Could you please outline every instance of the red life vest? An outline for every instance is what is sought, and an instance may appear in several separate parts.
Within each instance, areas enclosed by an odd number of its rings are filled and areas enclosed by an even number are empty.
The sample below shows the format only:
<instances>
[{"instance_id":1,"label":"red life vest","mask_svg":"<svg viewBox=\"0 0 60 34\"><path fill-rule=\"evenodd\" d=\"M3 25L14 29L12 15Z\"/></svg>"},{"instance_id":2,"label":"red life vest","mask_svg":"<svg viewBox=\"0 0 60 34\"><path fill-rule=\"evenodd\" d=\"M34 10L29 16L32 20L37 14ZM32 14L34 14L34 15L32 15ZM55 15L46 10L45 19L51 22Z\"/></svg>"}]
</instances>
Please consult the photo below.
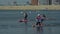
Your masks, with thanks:
<instances>
[{"instance_id":1,"label":"red life vest","mask_svg":"<svg viewBox=\"0 0 60 34\"><path fill-rule=\"evenodd\" d=\"M37 16L36 20L37 18L38 20L41 19L41 16Z\"/></svg>"}]
</instances>

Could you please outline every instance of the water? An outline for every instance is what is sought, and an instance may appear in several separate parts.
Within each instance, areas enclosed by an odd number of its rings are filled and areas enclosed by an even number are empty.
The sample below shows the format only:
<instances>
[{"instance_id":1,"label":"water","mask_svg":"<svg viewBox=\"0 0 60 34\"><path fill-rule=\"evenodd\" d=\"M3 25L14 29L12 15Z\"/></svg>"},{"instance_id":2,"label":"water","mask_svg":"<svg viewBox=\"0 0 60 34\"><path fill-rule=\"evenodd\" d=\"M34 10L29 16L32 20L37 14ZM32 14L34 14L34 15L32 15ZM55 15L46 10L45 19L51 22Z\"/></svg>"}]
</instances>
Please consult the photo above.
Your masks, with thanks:
<instances>
[{"instance_id":1,"label":"water","mask_svg":"<svg viewBox=\"0 0 60 34\"><path fill-rule=\"evenodd\" d=\"M60 34L60 10L48 10L50 11L46 10L40 10L38 11L26 10L27 11L19 10L14 11L16 10L0 10L0 34ZM42 23L49 25L47 24L52 25L54 26L43 26L41 30L39 31L37 31L36 27L34 30L32 27L32 23L36 23L36 22L35 18L38 13L43 14L45 14L48 18L52 18L50 20L46 20ZM24 23L18 22L19 19L23 19L24 18L23 13L23 12L27 12L29 16L28 17L29 21L27 25L27 27Z\"/></svg>"}]
</instances>

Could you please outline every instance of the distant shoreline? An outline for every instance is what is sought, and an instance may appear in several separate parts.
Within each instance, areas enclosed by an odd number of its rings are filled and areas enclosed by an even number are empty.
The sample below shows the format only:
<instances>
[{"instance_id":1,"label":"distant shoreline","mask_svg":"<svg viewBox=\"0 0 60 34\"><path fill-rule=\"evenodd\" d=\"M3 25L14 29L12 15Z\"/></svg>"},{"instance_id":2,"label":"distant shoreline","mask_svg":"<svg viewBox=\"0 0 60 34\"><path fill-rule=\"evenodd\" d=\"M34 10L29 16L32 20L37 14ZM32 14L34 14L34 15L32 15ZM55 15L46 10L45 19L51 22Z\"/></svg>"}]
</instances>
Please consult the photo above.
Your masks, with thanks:
<instances>
[{"instance_id":1,"label":"distant shoreline","mask_svg":"<svg viewBox=\"0 0 60 34\"><path fill-rule=\"evenodd\" d=\"M60 5L40 5L38 6L0 6L0 10L60 10Z\"/></svg>"}]
</instances>

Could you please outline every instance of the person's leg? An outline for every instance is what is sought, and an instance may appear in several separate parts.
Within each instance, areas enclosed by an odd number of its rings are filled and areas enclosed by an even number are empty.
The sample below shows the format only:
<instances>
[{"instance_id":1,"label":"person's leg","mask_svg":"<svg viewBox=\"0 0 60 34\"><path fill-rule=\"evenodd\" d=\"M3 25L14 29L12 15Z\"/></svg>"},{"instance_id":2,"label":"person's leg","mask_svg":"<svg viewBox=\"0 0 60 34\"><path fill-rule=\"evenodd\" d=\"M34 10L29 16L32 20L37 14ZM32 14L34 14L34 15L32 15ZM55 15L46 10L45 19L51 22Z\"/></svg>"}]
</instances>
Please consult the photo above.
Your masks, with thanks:
<instances>
[{"instance_id":1,"label":"person's leg","mask_svg":"<svg viewBox=\"0 0 60 34\"><path fill-rule=\"evenodd\" d=\"M35 24L38 25L38 22Z\"/></svg>"},{"instance_id":2,"label":"person's leg","mask_svg":"<svg viewBox=\"0 0 60 34\"><path fill-rule=\"evenodd\" d=\"M45 19L41 19L41 24L44 20Z\"/></svg>"}]
</instances>

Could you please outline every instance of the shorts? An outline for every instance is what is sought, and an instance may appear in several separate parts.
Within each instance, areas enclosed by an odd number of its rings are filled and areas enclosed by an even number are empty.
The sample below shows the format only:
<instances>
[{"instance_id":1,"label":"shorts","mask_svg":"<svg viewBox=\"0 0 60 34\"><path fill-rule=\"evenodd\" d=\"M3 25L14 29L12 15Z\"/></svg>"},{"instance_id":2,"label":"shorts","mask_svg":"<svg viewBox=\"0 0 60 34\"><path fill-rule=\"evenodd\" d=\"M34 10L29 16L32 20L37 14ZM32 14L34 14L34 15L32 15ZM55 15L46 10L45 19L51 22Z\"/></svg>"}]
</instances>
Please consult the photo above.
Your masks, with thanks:
<instances>
[{"instance_id":1,"label":"shorts","mask_svg":"<svg viewBox=\"0 0 60 34\"><path fill-rule=\"evenodd\" d=\"M37 22L36 25L41 25L41 22Z\"/></svg>"}]
</instances>

